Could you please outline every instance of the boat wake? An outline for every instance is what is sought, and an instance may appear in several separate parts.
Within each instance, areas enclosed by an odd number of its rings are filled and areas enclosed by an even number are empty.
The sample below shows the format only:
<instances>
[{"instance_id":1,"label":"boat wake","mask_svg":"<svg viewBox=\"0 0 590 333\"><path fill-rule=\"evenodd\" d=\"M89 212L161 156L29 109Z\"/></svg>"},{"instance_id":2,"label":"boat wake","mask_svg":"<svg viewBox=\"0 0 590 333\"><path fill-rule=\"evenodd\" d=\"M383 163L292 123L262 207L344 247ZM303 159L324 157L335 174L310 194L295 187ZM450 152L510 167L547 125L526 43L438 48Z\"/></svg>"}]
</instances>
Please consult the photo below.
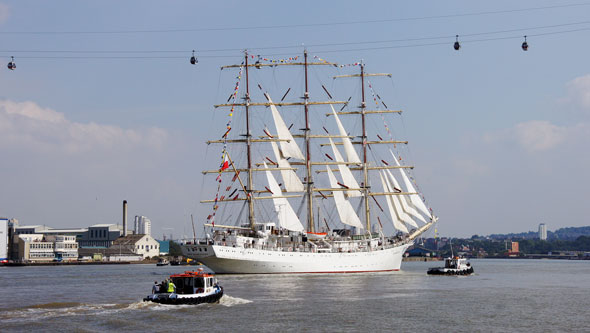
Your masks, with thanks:
<instances>
[{"instance_id":1,"label":"boat wake","mask_svg":"<svg viewBox=\"0 0 590 333\"><path fill-rule=\"evenodd\" d=\"M71 302L50 302L52 303L38 304L20 308L6 309L0 309L0 321L11 322L25 320L34 320L39 321L47 318L51 318L95 314L103 312L116 312L126 308L130 305L128 304L91 304Z\"/></svg>"},{"instance_id":2,"label":"boat wake","mask_svg":"<svg viewBox=\"0 0 590 333\"><path fill-rule=\"evenodd\" d=\"M224 306L229 307L237 305L252 303L252 301L236 297L232 297L226 294L224 294L224 296L219 300L219 304Z\"/></svg>"},{"instance_id":3,"label":"boat wake","mask_svg":"<svg viewBox=\"0 0 590 333\"><path fill-rule=\"evenodd\" d=\"M138 302L123 304L95 304L71 302L54 302L34 305L18 308L12 308L0 309L0 322L18 322L24 320L30 321L31 320L40 321L49 318L76 316L99 315L99 316L128 311L158 311L177 310L180 308L193 308L196 306L208 306L216 304L184 305L172 305L158 304L150 302L136 301ZM228 307L238 305L251 303L252 301L236 297L225 295L220 300L218 304Z\"/></svg>"}]
</instances>

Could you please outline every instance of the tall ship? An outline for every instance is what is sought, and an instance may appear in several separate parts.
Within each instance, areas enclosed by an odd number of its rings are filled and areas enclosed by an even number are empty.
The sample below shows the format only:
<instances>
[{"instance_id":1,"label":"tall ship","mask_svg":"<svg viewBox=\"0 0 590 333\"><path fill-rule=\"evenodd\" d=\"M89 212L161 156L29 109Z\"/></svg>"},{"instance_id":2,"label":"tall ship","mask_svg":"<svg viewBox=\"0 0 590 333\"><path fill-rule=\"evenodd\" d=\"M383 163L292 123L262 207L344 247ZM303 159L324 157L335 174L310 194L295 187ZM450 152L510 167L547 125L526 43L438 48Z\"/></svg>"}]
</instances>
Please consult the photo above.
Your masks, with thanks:
<instances>
[{"instance_id":1,"label":"tall ship","mask_svg":"<svg viewBox=\"0 0 590 333\"><path fill-rule=\"evenodd\" d=\"M224 104L215 105L215 110L226 110L227 121L218 138L206 143L220 151L218 168L202 171L216 178L213 186L204 187L208 198L200 202L211 206L212 210L203 223L204 238L187 240L182 245L183 254L204 264L216 273L344 273L394 271L399 270L405 250L435 223L437 219L421 194L413 176L413 167L406 162L408 154L407 141L395 138L399 135L393 124L401 121L401 110L391 110L370 81L391 78L390 74L365 72L365 63L338 64L308 54L282 59L270 59L245 52L241 64L222 66L222 72L232 71L236 79L229 97Z\"/></svg>"}]
</instances>

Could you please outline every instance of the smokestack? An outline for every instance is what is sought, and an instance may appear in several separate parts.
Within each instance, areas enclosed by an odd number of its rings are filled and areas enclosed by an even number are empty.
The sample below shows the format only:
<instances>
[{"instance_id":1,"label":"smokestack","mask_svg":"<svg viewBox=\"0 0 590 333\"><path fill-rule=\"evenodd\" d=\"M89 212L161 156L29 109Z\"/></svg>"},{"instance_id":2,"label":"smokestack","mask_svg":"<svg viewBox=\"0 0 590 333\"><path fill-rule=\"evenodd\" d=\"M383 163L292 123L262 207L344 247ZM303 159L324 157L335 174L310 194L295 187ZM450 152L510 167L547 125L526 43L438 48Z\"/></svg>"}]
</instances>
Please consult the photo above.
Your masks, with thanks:
<instances>
[{"instance_id":1,"label":"smokestack","mask_svg":"<svg viewBox=\"0 0 590 333\"><path fill-rule=\"evenodd\" d=\"M123 202L123 236L127 236L127 202L125 199Z\"/></svg>"}]
</instances>

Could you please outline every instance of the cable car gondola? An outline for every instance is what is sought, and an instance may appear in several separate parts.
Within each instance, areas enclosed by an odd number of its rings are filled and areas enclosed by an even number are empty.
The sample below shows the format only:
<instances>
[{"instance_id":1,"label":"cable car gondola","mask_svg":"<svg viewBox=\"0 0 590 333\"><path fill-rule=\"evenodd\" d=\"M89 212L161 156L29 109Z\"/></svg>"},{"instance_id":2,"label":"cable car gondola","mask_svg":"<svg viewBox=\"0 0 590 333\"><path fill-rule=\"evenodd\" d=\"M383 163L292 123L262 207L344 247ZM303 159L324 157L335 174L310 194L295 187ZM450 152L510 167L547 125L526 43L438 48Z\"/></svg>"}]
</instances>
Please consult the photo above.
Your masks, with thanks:
<instances>
[{"instance_id":1,"label":"cable car gondola","mask_svg":"<svg viewBox=\"0 0 590 333\"><path fill-rule=\"evenodd\" d=\"M526 39L527 37L525 34L524 38L524 42L522 43L522 47L521 45L523 51L527 51L528 49L528 44Z\"/></svg>"}]
</instances>

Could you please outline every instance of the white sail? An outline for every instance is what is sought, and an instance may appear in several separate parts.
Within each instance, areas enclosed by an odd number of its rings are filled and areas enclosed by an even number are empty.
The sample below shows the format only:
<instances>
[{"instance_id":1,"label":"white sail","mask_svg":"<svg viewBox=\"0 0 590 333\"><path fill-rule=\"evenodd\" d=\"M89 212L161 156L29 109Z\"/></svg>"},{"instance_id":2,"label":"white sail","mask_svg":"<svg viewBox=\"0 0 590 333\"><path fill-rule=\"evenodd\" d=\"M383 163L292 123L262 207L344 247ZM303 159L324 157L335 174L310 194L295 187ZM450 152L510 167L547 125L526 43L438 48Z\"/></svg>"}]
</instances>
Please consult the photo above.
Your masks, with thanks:
<instances>
[{"instance_id":1,"label":"white sail","mask_svg":"<svg viewBox=\"0 0 590 333\"><path fill-rule=\"evenodd\" d=\"M409 214L404 211L401 200L399 195L388 195L391 199L398 217L403 222L407 225L413 226L417 228L417 224L416 223ZM385 180L389 188L389 192L395 192L394 185L393 186L386 174L384 174Z\"/></svg>"},{"instance_id":2,"label":"white sail","mask_svg":"<svg viewBox=\"0 0 590 333\"><path fill-rule=\"evenodd\" d=\"M353 163L361 163L360 159L353 146L350 138L344 136L348 135L341 122L337 114L332 105L330 105L339 130L340 135L343 136L342 141L346 155L347 155L347 161Z\"/></svg>"},{"instance_id":3,"label":"white sail","mask_svg":"<svg viewBox=\"0 0 590 333\"><path fill-rule=\"evenodd\" d=\"M363 226L360 220L349 201L344 197L343 191L333 191L333 194L336 206L340 219L342 223L356 227L362 229ZM329 166L327 166L327 171L331 188L339 188L336 178L332 172Z\"/></svg>"},{"instance_id":4,"label":"white sail","mask_svg":"<svg viewBox=\"0 0 590 333\"><path fill-rule=\"evenodd\" d=\"M421 199L418 194L414 194L409 196L411 203L415 207L427 216L432 217L432 214ZM400 168L400 172L401 172L404 183L408 192L413 193L418 193L404 170ZM390 149L390 152L397 166L401 166L398 160L392 151Z\"/></svg>"},{"instance_id":5,"label":"white sail","mask_svg":"<svg viewBox=\"0 0 590 333\"><path fill-rule=\"evenodd\" d=\"M398 196L398 198L402 206L402 209L408 214L417 218L425 223L427 223L423 216L416 210L407 195L402 195L404 196ZM402 190L402 188L397 180L390 171L391 170L386 170L387 173L394 187L398 189ZM415 223L411 225L413 225L416 227Z\"/></svg>"},{"instance_id":6,"label":"white sail","mask_svg":"<svg viewBox=\"0 0 590 333\"><path fill-rule=\"evenodd\" d=\"M389 210L393 224L395 229L404 233L408 233L408 229L406 227L399 219L394 209L391 196L386 194L385 199L386 199ZM390 192L389 188L385 182L384 178L381 172L379 174L380 176L384 192Z\"/></svg>"},{"instance_id":7,"label":"white sail","mask_svg":"<svg viewBox=\"0 0 590 333\"><path fill-rule=\"evenodd\" d=\"M272 103L273 103L269 95L265 94L268 98L273 118L277 132L278 138L281 140L290 140L288 141L280 141L280 145L282 153L285 158L290 157L295 158L300 160L304 160L305 158L300 149L283 120L278 110Z\"/></svg>"},{"instance_id":8,"label":"white sail","mask_svg":"<svg viewBox=\"0 0 590 333\"><path fill-rule=\"evenodd\" d=\"M303 231L304 228L296 214L290 204L286 198L273 198L274 208L277 213L279 222L282 227L289 230L294 231ZM282 196L282 192L271 171L265 171L270 189L273 197ZM265 162L264 165L265 169L269 169L268 168Z\"/></svg>"},{"instance_id":9,"label":"white sail","mask_svg":"<svg viewBox=\"0 0 590 333\"><path fill-rule=\"evenodd\" d=\"M348 166L343 164L338 164L338 168L340 173L343 180L343 184L351 188L359 188L358 182L357 182ZM329 140L333 151L334 157L337 162L345 162L342 156L334 143L331 138ZM346 191L348 197L357 197L362 195L359 190L355 190L351 191Z\"/></svg>"},{"instance_id":10,"label":"white sail","mask_svg":"<svg viewBox=\"0 0 590 333\"><path fill-rule=\"evenodd\" d=\"M304 187L301 181L297 175L294 170L281 170L281 175L287 192L300 192L304 191ZM291 168L290 164L282 155L276 143L277 142L271 142L272 147L277 163L280 168Z\"/></svg>"}]
</instances>

